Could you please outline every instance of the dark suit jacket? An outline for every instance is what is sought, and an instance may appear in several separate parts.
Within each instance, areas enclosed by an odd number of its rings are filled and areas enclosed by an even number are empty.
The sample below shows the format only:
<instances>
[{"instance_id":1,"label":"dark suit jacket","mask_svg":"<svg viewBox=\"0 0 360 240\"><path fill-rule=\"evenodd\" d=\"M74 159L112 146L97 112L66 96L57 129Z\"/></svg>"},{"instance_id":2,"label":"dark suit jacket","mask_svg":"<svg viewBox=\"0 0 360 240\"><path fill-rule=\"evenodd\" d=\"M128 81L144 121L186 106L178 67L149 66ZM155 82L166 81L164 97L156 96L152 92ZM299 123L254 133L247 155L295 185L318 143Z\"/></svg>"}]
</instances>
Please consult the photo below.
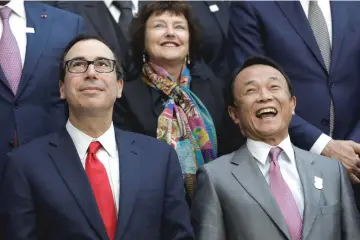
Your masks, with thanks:
<instances>
[{"instance_id":1,"label":"dark suit jacket","mask_svg":"<svg viewBox=\"0 0 360 240\"><path fill-rule=\"evenodd\" d=\"M159 115L162 113L167 97L155 89L145 84L140 73L137 78L128 82L124 83L123 96L115 103L114 112L114 124L121 129L140 133L151 136L156 137L157 124ZM201 100L211 115L214 122L217 134L218 140L219 155L231 152L240 146L244 139L241 137L240 132L228 115L223 93L221 81L216 77L205 63L201 61L196 63L190 70L192 78L190 88L195 95Z\"/></svg>"},{"instance_id":2,"label":"dark suit jacket","mask_svg":"<svg viewBox=\"0 0 360 240\"><path fill-rule=\"evenodd\" d=\"M103 1L58 1L54 2L46 2L53 6L59 8L78 14L83 17L85 21L87 29L90 34L101 36L114 50L117 56L119 57L125 72L128 73L131 69L132 65L130 65L131 61L129 53L129 44L123 32L116 22Z\"/></svg>"},{"instance_id":3,"label":"dark suit jacket","mask_svg":"<svg viewBox=\"0 0 360 240\"><path fill-rule=\"evenodd\" d=\"M60 131L35 140L21 147L9 155L8 162L1 192L2 196L0 204L4 211L5 235L5 240L33 240L37 239L52 240L63 240L108 239L91 187L74 145L68 133L65 128ZM120 169L120 194L118 222L115 240L130 240L140 239L155 240L161 239L174 240L182 240L193 239L192 227L190 223L189 210L185 200L183 185L183 180L177 156L174 150L166 144L146 136L122 131L115 129L115 135L119 151Z\"/></svg>"},{"instance_id":4,"label":"dark suit jacket","mask_svg":"<svg viewBox=\"0 0 360 240\"><path fill-rule=\"evenodd\" d=\"M203 34L202 49L201 53L204 60L209 66L212 70L214 74L224 80L224 84L227 84L229 79L228 78L229 72L227 54L226 47L227 49L227 36L229 20L229 3L224 1L189 1L189 2L203 29ZM212 11L210 10L210 6L214 10ZM218 9L216 12L216 8Z\"/></svg>"},{"instance_id":5,"label":"dark suit jacket","mask_svg":"<svg viewBox=\"0 0 360 240\"><path fill-rule=\"evenodd\" d=\"M333 98L335 113L334 139L349 139L360 143L360 103L359 99L360 89L360 31L359 27L360 19L360 2L330 1L332 19L332 57L330 73L328 74L311 28L300 3L296 1L262 2L254 1L232 2L229 31L229 40L230 44L229 55L232 55L230 62L235 67L243 63L246 58L252 55L265 55L280 63L290 78L294 87L297 100L296 114L293 118L290 128L290 134L293 144L308 151L322 133L329 134L329 119L330 99Z\"/></svg>"},{"instance_id":6,"label":"dark suit jacket","mask_svg":"<svg viewBox=\"0 0 360 240\"><path fill-rule=\"evenodd\" d=\"M59 95L59 61L65 47L72 39L80 33L85 31L83 22L79 16L39 3L31 2L25 2L25 7L27 23L27 27L33 27L36 33L27 33L27 40L26 55L21 80L16 95L13 94L3 72L0 66L0 110L1 108L0 121L1 130L0 139L0 182L4 155L15 147L14 136L16 130L17 134L18 144L23 144L37 137L45 135L51 132L59 130L66 123L66 111L64 105L64 101L61 101ZM46 18L41 17L42 14L46 14Z\"/></svg>"}]
</instances>

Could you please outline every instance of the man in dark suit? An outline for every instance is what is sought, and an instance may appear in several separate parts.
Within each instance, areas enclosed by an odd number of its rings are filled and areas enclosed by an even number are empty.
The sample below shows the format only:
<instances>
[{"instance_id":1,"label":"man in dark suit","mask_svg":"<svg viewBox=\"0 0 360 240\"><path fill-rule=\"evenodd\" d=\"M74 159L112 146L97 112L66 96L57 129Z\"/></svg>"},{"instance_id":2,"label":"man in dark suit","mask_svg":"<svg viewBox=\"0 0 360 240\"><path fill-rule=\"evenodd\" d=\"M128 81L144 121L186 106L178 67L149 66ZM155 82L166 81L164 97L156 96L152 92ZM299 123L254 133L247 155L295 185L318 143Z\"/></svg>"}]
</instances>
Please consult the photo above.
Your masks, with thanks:
<instances>
[{"instance_id":1,"label":"man in dark suit","mask_svg":"<svg viewBox=\"0 0 360 240\"><path fill-rule=\"evenodd\" d=\"M0 44L0 124L1 128L0 141L0 182L5 154L14 148L35 138L57 130L66 123L66 112L64 106L64 101L60 101L58 86L58 66L61 53L70 40L80 33L85 31L83 22L79 16L39 3L32 2L12 1L10 2L0 2L0 9L1 14L0 23L0 33L1 37Z\"/></svg>"},{"instance_id":2,"label":"man in dark suit","mask_svg":"<svg viewBox=\"0 0 360 240\"><path fill-rule=\"evenodd\" d=\"M293 82L297 100L296 114L293 118L290 127L290 136L294 144L299 147L315 153L340 159L349 172L354 183L360 183L360 156L360 103L359 99L360 89L359 81L360 77L360 34L358 30L360 2L324 1L291 1L251 2L247 1L232 3L229 30L229 54L233 68L241 64L250 55L265 55L275 60L282 66Z\"/></svg>"},{"instance_id":3,"label":"man in dark suit","mask_svg":"<svg viewBox=\"0 0 360 240\"><path fill-rule=\"evenodd\" d=\"M112 122L112 113L115 100L121 96L123 87L122 70L112 50L100 39L96 37L81 36L73 40L65 50L61 72L60 89L61 97L66 100L69 106L69 118L65 128L59 131L33 141L8 154L8 162L1 191L3 197L0 205L4 213L2 217L5 224L5 240L18 239L111 239L145 239L152 240L163 239L180 240L194 239L189 217L189 210L185 200L182 174L176 153L170 146L153 138L116 129Z\"/></svg>"},{"instance_id":4,"label":"man in dark suit","mask_svg":"<svg viewBox=\"0 0 360 240\"><path fill-rule=\"evenodd\" d=\"M202 56L205 62L212 70L215 75L219 77L224 81L226 81L228 78L229 72L227 54L226 50L227 46L227 36L229 20L229 3L224 1L189 1L189 2L203 29L203 36L201 56ZM226 83L224 82L224 86Z\"/></svg>"},{"instance_id":5,"label":"man in dark suit","mask_svg":"<svg viewBox=\"0 0 360 240\"><path fill-rule=\"evenodd\" d=\"M85 21L89 34L101 36L115 51L116 55L120 58L125 74L125 81L132 76L127 76L134 70L131 62L131 58L128 51L129 47L127 30L132 19L136 13L138 6L136 6L130 1L57 1L53 2L46 2L46 3L58 8L72 12L81 15ZM113 4L116 3L123 3L126 2L128 6L122 6L122 4ZM123 25L121 21L124 17L127 18Z\"/></svg>"}]
</instances>

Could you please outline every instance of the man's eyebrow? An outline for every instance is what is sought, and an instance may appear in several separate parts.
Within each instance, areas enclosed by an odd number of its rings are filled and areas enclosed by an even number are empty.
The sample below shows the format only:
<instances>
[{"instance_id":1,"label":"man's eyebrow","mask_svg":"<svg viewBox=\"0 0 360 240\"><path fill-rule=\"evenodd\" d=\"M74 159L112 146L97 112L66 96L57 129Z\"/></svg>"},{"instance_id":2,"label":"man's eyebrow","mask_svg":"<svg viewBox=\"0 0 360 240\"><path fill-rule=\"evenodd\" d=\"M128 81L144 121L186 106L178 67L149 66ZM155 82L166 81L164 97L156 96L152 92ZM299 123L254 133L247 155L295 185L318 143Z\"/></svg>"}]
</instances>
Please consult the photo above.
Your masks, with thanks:
<instances>
[{"instance_id":1,"label":"man's eyebrow","mask_svg":"<svg viewBox=\"0 0 360 240\"><path fill-rule=\"evenodd\" d=\"M86 58L82 56L77 56L79 57L75 57L71 59L68 60L88 60ZM93 60L99 60L110 59L111 61L111 58L103 57L99 57L101 56L97 57Z\"/></svg>"},{"instance_id":2,"label":"man's eyebrow","mask_svg":"<svg viewBox=\"0 0 360 240\"><path fill-rule=\"evenodd\" d=\"M255 83L255 80L250 80L244 83L246 84L243 85L247 86Z\"/></svg>"},{"instance_id":3,"label":"man's eyebrow","mask_svg":"<svg viewBox=\"0 0 360 240\"><path fill-rule=\"evenodd\" d=\"M267 79L273 80L277 80L275 81L281 80L277 77L272 76Z\"/></svg>"}]
</instances>

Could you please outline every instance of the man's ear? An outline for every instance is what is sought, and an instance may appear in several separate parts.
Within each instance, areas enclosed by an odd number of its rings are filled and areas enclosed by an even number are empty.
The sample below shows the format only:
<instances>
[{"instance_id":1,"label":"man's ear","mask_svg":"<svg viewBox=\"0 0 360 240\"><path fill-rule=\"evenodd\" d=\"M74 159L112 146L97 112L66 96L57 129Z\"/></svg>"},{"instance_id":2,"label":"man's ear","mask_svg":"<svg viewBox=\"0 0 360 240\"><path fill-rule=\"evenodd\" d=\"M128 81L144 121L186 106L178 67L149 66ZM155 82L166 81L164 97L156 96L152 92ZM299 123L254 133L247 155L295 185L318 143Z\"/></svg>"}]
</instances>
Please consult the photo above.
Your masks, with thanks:
<instances>
[{"instance_id":1,"label":"man's ear","mask_svg":"<svg viewBox=\"0 0 360 240\"><path fill-rule=\"evenodd\" d=\"M121 79L116 81L118 81L118 83L117 98L121 98L123 89L123 85L124 83L122 79Z\"/></svg>"},{"instance_id":2,"label":"man's ear","mask_svg":"<svg viewBox=\"0 0 360 240\"><path fill-rule=\"evenodd\" d=\"M291 102L292 114L295 115L296 102L296 98L294 95L293 98L292 96L290 100Z\"/></svg>"},{"instance_id":3,"label":"man's ear","mask_svg":"<svg viewBox=\"0 0 360 240\"><path fill-rule=\"evenodd\" d=\"M64 87L64 82L63 80L59 80L59 87L60 95L60 99L65 100L65 91L64 89L65 85Z\"/></svg>"},{"instance_id":4,"label":"man's ear","mask_svg":"<svg viewBox=\"0 0 360 240\"><path fill-rule=\"evenodd\" d=\"M228 113L233 121L234 121L235 124L239 125L240 123L240 121L238 117L237 116L236 111L236 107L230 106L228 106Z\"/></svg>"}]
</instances>

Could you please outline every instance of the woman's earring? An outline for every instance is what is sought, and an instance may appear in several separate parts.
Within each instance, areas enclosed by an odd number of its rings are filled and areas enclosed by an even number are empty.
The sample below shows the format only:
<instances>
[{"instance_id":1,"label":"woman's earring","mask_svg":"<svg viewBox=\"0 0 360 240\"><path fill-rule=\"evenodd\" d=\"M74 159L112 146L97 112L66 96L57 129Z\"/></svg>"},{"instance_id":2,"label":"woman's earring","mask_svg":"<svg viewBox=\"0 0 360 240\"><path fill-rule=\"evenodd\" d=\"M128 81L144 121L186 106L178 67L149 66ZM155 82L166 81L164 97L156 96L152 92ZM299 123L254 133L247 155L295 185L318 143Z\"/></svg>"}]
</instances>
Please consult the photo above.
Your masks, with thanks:
<instances>
[{"instance_id":1,"label":"woman's earring","mask_svg":"<svg viewBox=\"0 0 360 240\"><path fill-rule=\"evenodd\" d=\"M143 62L144 64L146 61L146 57L144 52L142 56Z\"/></svg>"},{"instance_id":2,"label":"woman's earring","mask_svg":"<svg viewBox=\"0 0 360 240\"><path fill-rule=\"evenodd\" d=\"M187 65L190 65L190 58L188 54L186 58Z\"/></svg>"}]
</instances>

